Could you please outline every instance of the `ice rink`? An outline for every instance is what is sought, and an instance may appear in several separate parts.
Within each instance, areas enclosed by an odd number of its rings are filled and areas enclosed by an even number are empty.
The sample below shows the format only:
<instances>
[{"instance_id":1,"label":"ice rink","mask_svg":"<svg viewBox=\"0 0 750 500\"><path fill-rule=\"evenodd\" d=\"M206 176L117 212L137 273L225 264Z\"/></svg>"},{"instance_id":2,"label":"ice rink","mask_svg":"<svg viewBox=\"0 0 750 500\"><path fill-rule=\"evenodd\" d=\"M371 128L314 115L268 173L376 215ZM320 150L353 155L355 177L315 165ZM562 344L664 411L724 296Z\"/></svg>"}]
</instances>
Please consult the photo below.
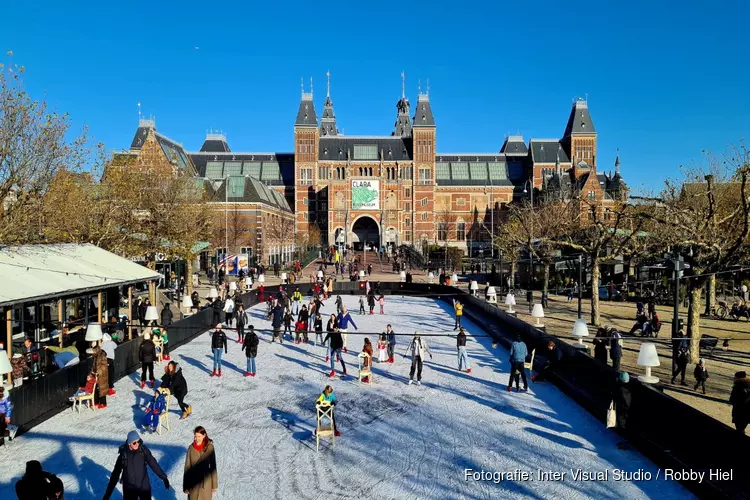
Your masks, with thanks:
<instances>
[{"instance_id":1,"label":"ice rink","mask_svg":"<svg viewBox=\"0 0 750 500\"><path fill-rule=\"evenodd\" d=\"M215 444L218 462L219 499L310 499L357 498L387 499L594 498L691 498L681 485L656 479L657 467L637 452L617 449L618 437L551 385L531 383L529 393L507 393L508 369L507 350L492 348L490 338L470 338L467 345L474 373L458 372L453 324L451 306L429 299L386 296L385 315L358 316L358 296L343 296L360 331L381 332L389 322L398 334L443 333L443 337L425 337L435 357L424 365L423 386L407 385L410 361L402 356L412 337L398 336L396 363L375 364L373 386L358 384L356 355L362 348L363 336L349 335L348 377L329 379L324 348L290 343L270 344L270 334L261 332L256 377L244 377L245 357L233 331L221 378L211 378L210 337L206 334L171 353L182 368L190 391L185 401L193 406L193 416L180 422L176 402L172 399L171 432L160 435L140 433L174 485L168 492L152 474L153 495L158 499L184 498L181 486L186 447L191 443L193 426L204 425ZM74 414L69 409L21 436L0 453L0 499L14 498L13 485L22 476L26 460L40 459L45 470L55 473L65 482L66 499L101 499L118 451L128 431L143 424L142 407L151 395L136 383L139 372L119 381L107 409ZM337 424L343 434L331 451L327 439L317 454L312 434L315 424L314 401L328 382L332 384L339 401L336 408ZM493 482L466 480L465 469L512 472L518 469L531 473L533 480ZM652 481L614 481L613 470L651 472ZM592 472L609 471L609 481L574 481L570 469ZM262 305L249 310L255 328L270 328ZM537 470L566 472L564 480L537 480ZM478 325L465 321L469 334L484 333ZM330 298L322 310L329 315L336 309ZM113 498L122 498L119 487ZM375 345L376 335L367 335Z\"/></svg>"}]
</instances>

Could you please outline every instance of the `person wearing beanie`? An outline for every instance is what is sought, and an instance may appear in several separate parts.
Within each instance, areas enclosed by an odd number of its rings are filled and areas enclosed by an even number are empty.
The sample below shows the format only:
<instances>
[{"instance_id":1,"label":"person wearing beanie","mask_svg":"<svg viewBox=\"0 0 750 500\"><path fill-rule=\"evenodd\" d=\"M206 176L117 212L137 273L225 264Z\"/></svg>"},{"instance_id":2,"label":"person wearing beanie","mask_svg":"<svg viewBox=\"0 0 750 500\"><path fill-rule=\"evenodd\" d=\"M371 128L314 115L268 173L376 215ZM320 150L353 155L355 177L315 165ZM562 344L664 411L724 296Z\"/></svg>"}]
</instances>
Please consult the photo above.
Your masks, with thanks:
<instances>
[{"instance_id":1,"label":"person wearing beanie","mask_svg":"<svg viewBox=\"0 0 750 500\"><path fill-rule=\"evenodd\" d=\"M630 375L625 371L619 373L617 381L613 390L612 397L616 414L616 429L624 432L627 428L627 424L630 406L632 401L632 396L629 387Z\"/></svg>"},{"instance_id":2,"label":"person wearing beanie","mask_svg":"<svg viewBox=\"0 0 750 500\"><path fill-rule=\"evenodd\" d=\"M694 387L694 391L696 391L700 385L702 387L702 391L705 396L706 392L706 382L710 377L705 366L705 362L704 359L700 359L694 370L694 376L696 383Z\"/></svg>"},{"instance_id":3,"label":"person wearing beanie","mask_svg":"<svg viewBox=\"0 0 750 500\"><path fill-rule=\"evenodd\" d=\"M112 339L111 334L105 333L102 340L101 347L107 356L108 368L108 396L113 396L117 393L114 388L114 383L115 379L114 372L114 368L115 352L117 345Z\"/></svg>"},{"instance_id":4,"label":"person wearing beanie","mask_svg":"<svg viewBox=\"0 0 750 500\"><path fill-rule=\"evenodd\" d=\"M735 425L737 431L745 435L745 430L750 420L750 382L745 371L740 371L735 373L733 388L730 395L729 402L732 406L732 421Z\"/></svg>"},{"instance_id":5,"label":"person wearing beanie","mask_svg":"<svg viewBox=\"0 0 750 500\"><path fill-rule=\"evenodd\" d=\"M466 333L463 327L461 327L457 335L458 364L458 371L461 371L463 365L465 367L467 373L471 373L471 369L467 352L466 351L466 342L467 340Z\"/></svg>"},{"instance_id":6,"label":"person wearing beanie","mask_svg":"<svg viewBox=\"0 0 750 500\"><path fill-rule=\"evenodd\" d=\"M60 480L54 474L44 471L40 462L35 460L26 462L26 470L24 476L15 484L16 495L19 500L32 500L52 498L63 498L64 489Z\"/></svg>"},{"instance_id":7,"label":"person wearing beanie","mask_svg":"<svg viewBox=\"0 0 750 500\"><path fill-rule=\"evenodd\" d=\"M147 465L163 482L167 490L170 486L168 478L140 437L137 431L133 430L128 433L126 441L118 450L118 456L107 487L103 500L109 500L118 482L122 483L123 499L151 500L152 496Z\"/></svg>"},{"instance_id":8,"label":"person wearing beanie","mask_svg":"<svg viewBox=\"0 0 750 500\"><path fill-rule=\"evenodd\" d=\"M222 347L225 355L227 352L227 343L226 334L223 332L221 323L218 323L211 337L211 345L213 356L213 371L211 372L211 376L222 376L221 364L222 360Z\"/></svg>"},{"instance_id":9,"label":"person wearing beanie","mask_svg":"<svg viewBox=\"0 0 750 500\"><path fill-rule=\"evenodd\" d=\"M250 325L248 331L243 340L242 350L245 351L247 362L245 377L256 375L256 366L255 359L257 355L259 340L255 332L253 325Z\"/></svg>"}]
</instances>

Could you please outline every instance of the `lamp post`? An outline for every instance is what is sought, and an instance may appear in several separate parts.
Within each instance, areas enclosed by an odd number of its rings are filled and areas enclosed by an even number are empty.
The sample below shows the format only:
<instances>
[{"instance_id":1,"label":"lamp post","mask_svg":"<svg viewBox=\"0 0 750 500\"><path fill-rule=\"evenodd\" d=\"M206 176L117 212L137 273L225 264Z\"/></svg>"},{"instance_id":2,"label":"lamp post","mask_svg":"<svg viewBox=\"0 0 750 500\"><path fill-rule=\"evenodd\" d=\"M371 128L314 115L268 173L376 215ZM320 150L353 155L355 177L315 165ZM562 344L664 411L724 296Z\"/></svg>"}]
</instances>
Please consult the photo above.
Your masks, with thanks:
<instances>
[{"instance_id":1,"label":"lamp post","mask_svg":"<svg viewBox=\"0 0 750 500\"><path fill-rule=\"evenodd\" d=\"M582 256L583 255L579 254L578 259L578 269L579 273L578 290L578 319L582 319L582 295L583 291L582 284L583 277L582 260Z\"/></svg>"},{"instance_id":2,"label":"lamp post","mask_svg":"<svg viewBox=\"0 0 750 500\"><path fill-rule=\"evenodd\" d=\"M685 265L683 257L675 250L670 259L670 262L673 268L674 289L673 302L672 339L676 338L679 331L679 280ZM672 344L672 369L674 374L676 368L676 363L677 345L673 339Z\"/></svg>"},{"instance_id":3,"label":"lamp post","mask_svg":"<svg viewBox=\"0 0 750 500\"><path fill-rule=\"evenodd\" d=\"M529 278L530 282L529 289L532 285L533 269L533 216L531 222L530 231L530 242L529 255L530 259L529 266ZM532 173L532 178L528 180L524 183L524 195L526 192L526 185L529 184L530 200L530 209L533 215L534 197L533 175Z\"/></svg>"}]
</instances>

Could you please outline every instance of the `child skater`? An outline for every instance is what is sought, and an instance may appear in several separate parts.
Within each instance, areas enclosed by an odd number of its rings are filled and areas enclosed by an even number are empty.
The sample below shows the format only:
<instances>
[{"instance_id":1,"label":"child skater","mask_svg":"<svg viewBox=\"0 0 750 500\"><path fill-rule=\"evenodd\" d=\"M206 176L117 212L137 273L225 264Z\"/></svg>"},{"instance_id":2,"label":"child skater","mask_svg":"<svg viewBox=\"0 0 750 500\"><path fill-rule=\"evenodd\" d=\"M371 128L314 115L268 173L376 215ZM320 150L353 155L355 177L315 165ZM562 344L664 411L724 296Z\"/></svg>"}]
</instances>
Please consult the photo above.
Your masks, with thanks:
<instances>
[{"instance_id":1,"label":"child skater","mask_svg":"<svg viewBox=\"0 0 750 500\"><path fill-rule=\"evenodd\" d=\"M335 303L337 311L337 314L341 312L343 309L343 302L341 297L340 294L337 298Z\"/></svg>"},{"instance_id":2,"label":"child skater","mask_svg":"<svg viewBox=\"0 0 750 500\"><path fill-rule=\"evenodd\" d=\"M84 387L80 387L73 396L68 399L71 401L75 401L78 397L88 395L93 393L95 387L96 381L94 375L91 373L89 373L86 378L86 384Z\"/></svg>"},{"instance_id":3,"label":"child skater","mask_svg":"<svg viewBox=\"0 0 750 500\"><path fill-rule=\"evenodd\" d=\"M378 359L377 357L379 363L383 363L388 360L387 349L387 337L386 332L382 332L379 338L377 347L378 351Z\"/></svg>"},{"instance_id":4,"label":"child skater","mask_svg":"<svg viewBox=\"0 0 750 500\"><path fill-rule=\"evenodd\" d=\"M364 296L360 296L359 303L359 314L361 314L361 315L365 314L365 305Z\"/></svg>"},{"instance_id":5,"label":"child skater","mask_svg":"<svg viewBox=\"0 0 750 500\"><path fill-rule=\"evenodd\" d=\"M157 390L154 395L152 400L148 404L145 411L146 415L145 430L152 432L158 430L160 417L165 410L167 405L165 393L159 390Z\"/></svg>"},{"instance_id":6,"label":"child skater","mask_svg":"<svg viewBox=\"0 0 750 500\"><path fill-rule=\"evenodd\" d=\"M378 297L378 301L380 309L380 314L383 315L384 313L384 306L385 300L384 295L381 294L379 298Z\"/></svg>"}]
</instances>

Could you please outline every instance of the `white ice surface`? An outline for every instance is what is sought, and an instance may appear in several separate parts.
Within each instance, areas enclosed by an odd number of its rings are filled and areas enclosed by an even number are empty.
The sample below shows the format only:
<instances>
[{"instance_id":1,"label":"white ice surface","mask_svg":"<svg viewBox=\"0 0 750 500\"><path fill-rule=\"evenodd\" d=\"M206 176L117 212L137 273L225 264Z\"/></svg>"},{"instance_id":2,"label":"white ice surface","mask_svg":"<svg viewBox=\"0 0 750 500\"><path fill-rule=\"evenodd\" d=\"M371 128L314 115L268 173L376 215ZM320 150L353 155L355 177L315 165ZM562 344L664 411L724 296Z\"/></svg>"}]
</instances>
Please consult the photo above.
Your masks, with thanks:
<instances>
[{"instance_id":1,"label":"white ice surface","mask_svg":"<svg viewBox=\"0 0 750 500\"><path fill-rule=\"evenodd\" d=\"M396 364L375 365L374 385L362 387L357 381L356 353L362 345L362 336L349 336L348 378L329 380L324 348L311 345L269 344L269 335L262 332L257 361L258 377L244 378L245 357L238 343L230 342L221 379L208 377L211 367L209 335L202 336L171 353L182 368L189 387L188 401L194 413L187 421L178 421L177 406L172 400L171 431L161 436L141 433L145 442L167 473L174 488L166 492L161 481L152 475L153 494L156 499L184 498L181 488L185 450L191 441L193 426L204 425L218 450L219 499L395 498L399 499L508 498L685 498L691 495L679 484L660 480L641 481L574 482L568 469L646 471L657 474L655 465L635 451L619 450L618 437L551 385L531 383L529 394L505 392L508 376L507 350L493 349L489 338L469 339L467 346L474 373L457 373L455 338L427 337L435 359L426 362L421 387L407 385L409 361L401 356L410 337L398 337ZM46 470L56 473L65 483L67 499L101 499L117 452L127 433L144 420L140 406L151 395L136 384L137 373L116 383L117 395L109 398L109 408L77 415L68 410L34 428L0 452L0 499L14 498L13 486L23 473L26 460L39 459ZM450 306L429 299L386 297L386 315L358 316L357 296L343 296L360 331L381 332L390 321L397 333L430 332L454 333ZM317 454L313 437L315 399L328 382L333 385L339 401L336 414L343 437L336 439L333 451L325 441ZM490 471L543 470L567 472L566 481L492 482L465 481L465 468ZM262 306L251 309L255 328L269 328L270 324L262 318ZM466 321L468 333L482 333L481 327ZM330 314L335 307L332 299L322 309ZM113 498L121 498L119 487Z\"/></svg>"}]
</instances>

